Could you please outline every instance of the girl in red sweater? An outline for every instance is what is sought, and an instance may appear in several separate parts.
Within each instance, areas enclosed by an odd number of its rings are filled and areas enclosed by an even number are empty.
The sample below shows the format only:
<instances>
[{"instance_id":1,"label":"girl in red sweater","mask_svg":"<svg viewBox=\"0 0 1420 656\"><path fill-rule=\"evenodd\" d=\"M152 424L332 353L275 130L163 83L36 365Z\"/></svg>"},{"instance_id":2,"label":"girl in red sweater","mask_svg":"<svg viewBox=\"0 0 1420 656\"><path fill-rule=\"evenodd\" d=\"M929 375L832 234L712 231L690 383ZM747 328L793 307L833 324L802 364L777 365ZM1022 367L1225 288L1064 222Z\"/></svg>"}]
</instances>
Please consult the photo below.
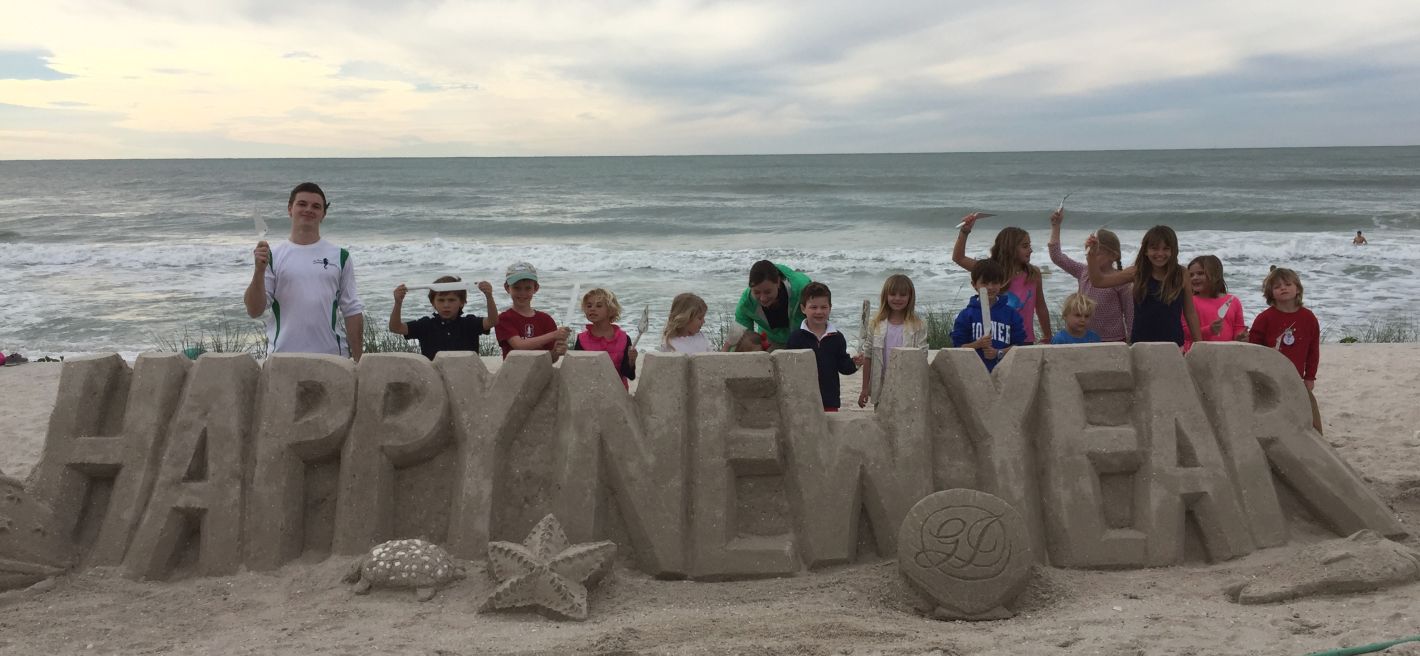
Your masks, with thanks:
<instances>
[{"instance_id":1,"label":"girl in red sweater","mask_svg":"<svg viewBox=\"0 0 1420 656\"><path fill-rule=\"evenodd\" d=\"M1269 307L1256 317L1248 334L1251 343L1277 349L1295 365L1306 386L1311 401L1314 427L1320 434L1322 427L1318 406L1313 391L1319 359L1320 330L1318 321L1314 314L1303 306L1303 287L1297 272L1286 268L1274 268L1263 282L1263 293Z\"/></svg>"}]
</instances>

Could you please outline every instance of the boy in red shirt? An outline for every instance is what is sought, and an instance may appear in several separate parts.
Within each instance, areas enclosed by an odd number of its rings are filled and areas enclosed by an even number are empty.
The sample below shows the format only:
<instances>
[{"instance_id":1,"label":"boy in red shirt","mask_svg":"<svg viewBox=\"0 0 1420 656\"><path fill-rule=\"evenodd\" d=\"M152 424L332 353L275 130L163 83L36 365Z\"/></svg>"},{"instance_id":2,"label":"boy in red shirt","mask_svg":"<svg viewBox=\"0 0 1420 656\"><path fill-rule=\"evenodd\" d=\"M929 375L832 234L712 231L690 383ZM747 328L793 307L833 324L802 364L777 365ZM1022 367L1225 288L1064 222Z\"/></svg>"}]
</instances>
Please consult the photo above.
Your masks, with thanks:
<instances>
[{"instance_id":1,"label":"boy in red shirt","mask_svg":"<svg viewBox=\"0 0 1420 656\"><path fill-rule=\"evenodd\" d=\"M551 315L535 310L532 306L532 299L540 288L536 270L532 265L526 262L516 262L507 268L504 288L513 302L511 308L499 314L495 334L505 359L512 350L551 350L554 362L566 351L570 328L558 327Z\"/></svg>"},{"instance_id":2,"label":"boy in red shirt","mask_svg":"<svg viewBox=\"0 0 1420 656\"><path fill-rule=\"evenodd\" d=\"M1248 334L1251 343L1277 349L1292 362L1303 379L1311 401L1314 427L1320 434L1322 430L1320 412L1313 391L1319 359L1320 328L1318 320L1312 312L1303 306L1303 287L1297 272L1286 268L1274 268L1263 282L1263 293L1269 307L1256 317Z\"/></svg>"}]
</instances>

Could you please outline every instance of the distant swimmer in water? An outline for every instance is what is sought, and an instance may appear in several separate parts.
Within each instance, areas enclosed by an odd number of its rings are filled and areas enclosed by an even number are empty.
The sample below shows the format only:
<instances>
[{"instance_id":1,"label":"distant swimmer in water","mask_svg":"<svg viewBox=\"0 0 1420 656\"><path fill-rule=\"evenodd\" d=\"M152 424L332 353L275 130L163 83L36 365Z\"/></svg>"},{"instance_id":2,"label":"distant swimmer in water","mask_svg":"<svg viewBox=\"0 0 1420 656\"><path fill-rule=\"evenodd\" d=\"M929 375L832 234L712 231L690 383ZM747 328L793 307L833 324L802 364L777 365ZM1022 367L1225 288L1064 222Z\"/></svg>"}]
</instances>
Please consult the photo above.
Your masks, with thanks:
<instances>
[{"instance_id":1,"label":"distant swimmer in water","mask_svg":"<svg viewBox=\"0 0 1420 656\"><path fill-rule=\"evenodd\" d=\"M1368 243L1367 239L1363 236L1362 231L1358 230L1353 240L1353 245L1365 245Z\"/></svg>"}]
</instances>

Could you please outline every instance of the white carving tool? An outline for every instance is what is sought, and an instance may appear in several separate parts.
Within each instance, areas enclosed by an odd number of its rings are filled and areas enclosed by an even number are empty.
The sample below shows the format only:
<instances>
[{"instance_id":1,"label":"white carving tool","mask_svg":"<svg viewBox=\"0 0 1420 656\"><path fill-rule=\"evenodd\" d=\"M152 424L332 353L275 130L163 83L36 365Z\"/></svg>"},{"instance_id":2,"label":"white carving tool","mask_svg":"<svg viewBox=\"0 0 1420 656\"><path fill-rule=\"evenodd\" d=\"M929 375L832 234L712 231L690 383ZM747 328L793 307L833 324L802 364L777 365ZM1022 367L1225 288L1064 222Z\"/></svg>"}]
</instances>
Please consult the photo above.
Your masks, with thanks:
<instances>
[{"instance_id":1,"label":"white carving tool","mask_svg":"<svg viewBox=\"0 0 1420 656\"><path fill-rule=\"evenodd\" d=\"M1069 192L1063 197L1057 209L1057 212L1063 211L1063 207L1066 201L1074 192Z\"/></svg>"},{"instance_id":2,"label":"white carving tool","mask_svg":"<svg viewBox=\"0 0 1420 656\"><path fill-rule=\"evenodd\" d=\"M649 305L646 305L637 323L638 334L632 344L632 348L635 348L642 336L649 328L650 312Z\"/></svg>"},{"instance_id":3,"label":"white carving tool","mask_svg":"<svg viewBox=\"0 0 1420 656\"><path fill-rule=\"evenodd\" d=\"M1218 311L1218 320L1225 320L1231 304L1236 298L1235 296L1230 296L1220 307ZM1221 334L1221 330L1215 333L1216 334Z\"/></svg>"},{"instance_id":4,"label":"white carving tool","mask_svg":"<svg viewBox=\"0 0 1420 656\"><path fill-rule=\"evenodd\" d=\"M434 283L426 284L404 285L409 290L427 290L435 292L469 291L468 282L456 282Z\"/></svg>"},{"instance_id":5,"label":"white carving tool","mask_svg":"<svg viewBox=\"0 0 1420 656\"><path fill-rule=\"evenodd\" d=\"M260 214L256 214L254 217L254 224L256 233L259 240L263 239L267 236L269 229L267 224Z\"/></svg>"},{"instance_id":6,"label":"white carving tool","mask_svg":"<svg viewBox=\"0 0 1420 656\"><path fill-rule=\"evenodd\" d=\"M976 213L977 220L992 217L997 215L990 213L986 213ZM965 226L965 220L956 225L956 228L959 229Z\"/></svg>"},{"instance_id":7,"label":"white carving tool","mask_svg":"<svg viewBox=\"0 0 1420 656\"><path fill-rule=\"evenodd\" d=\"M982 313L982 322L983 336L990 336L992 333L992 320L990 310L990 303L988 299L988 289L983 287L978 290L980 308Z\"/></svg>"},{"instance_id":8,"label":"white carving tool","mask_svg":"<svg viewBox=\"0 0 1420 656\"><path fill-rule=\"evenodd\" d=\"M580 305L580 283L574 283L572 290L571 297L568 309L564 317L564 321L562 325L570 327L572 323L575 312Z\"/></svg>"},{"instance_id":9,"label":"white carving tool","mask_svg":"<svg viewBox=\"0 0 1420 656\"><path fill-rule=\"evenodd\" d=\"M865 299L862 304L860 319L860 328L858 352L862 356L865 352L871 345L872 336L870 328L870 311L871 309L870 300Z\"/></svg>"}]
</instances>

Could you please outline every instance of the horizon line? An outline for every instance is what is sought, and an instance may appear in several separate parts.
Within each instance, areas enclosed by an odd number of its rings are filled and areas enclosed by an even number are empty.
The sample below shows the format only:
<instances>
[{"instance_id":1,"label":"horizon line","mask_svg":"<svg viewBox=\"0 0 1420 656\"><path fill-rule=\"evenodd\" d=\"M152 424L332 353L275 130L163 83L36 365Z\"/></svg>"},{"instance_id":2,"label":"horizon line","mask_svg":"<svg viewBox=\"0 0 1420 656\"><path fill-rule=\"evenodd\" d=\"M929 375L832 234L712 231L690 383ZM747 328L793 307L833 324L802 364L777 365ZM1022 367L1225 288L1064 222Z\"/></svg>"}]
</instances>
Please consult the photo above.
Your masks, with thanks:
<instances>
[{"instance_id":1,"label":"horizon line","mask_svg":"<svg viewBox=\"0 0 1420 656\"><path fill-rule=\"evenodd\" d=\"M176 161L321 160L404 159L545 159L654 158L853 156L954 155L1053 154L1079 153L1209 151L1298 150L1407 148L1420 147L1420 144L1393 144L1387 145L1257 146L1123 148L1052 150L881 151L751 153L622 154L544 155L341 155L319 156L201 156L179 157L125 157L103 158L95 157L7 159L0 157L0 163L53 162L146 161Z\"/></svg>"}]
</instances>

